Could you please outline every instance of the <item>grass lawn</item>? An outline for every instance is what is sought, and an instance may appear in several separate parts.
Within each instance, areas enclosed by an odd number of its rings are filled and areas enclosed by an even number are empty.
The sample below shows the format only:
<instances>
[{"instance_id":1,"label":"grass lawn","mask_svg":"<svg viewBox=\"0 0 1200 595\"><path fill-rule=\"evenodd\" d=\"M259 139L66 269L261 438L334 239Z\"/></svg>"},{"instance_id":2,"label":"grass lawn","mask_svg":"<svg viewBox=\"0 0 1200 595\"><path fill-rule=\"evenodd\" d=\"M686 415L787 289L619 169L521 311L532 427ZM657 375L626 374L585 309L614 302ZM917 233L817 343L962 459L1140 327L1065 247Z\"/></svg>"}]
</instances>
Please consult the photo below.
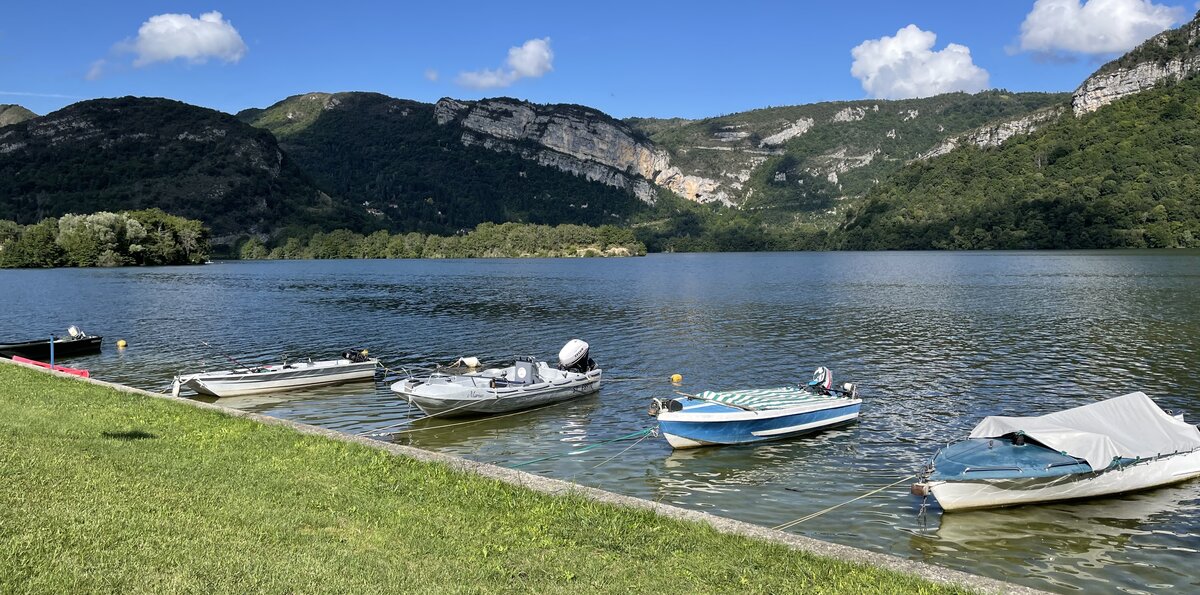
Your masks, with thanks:
<instances>
[{"instance_id":1,"label":"grass lawn","mask_svg":"<svg viewBox=\"0 0 1200 595\"><path fill-rule=\"evenodd\" d=\"M739 592L936 593L956 591L911 577L794 552L782 546L722 534L704 525L667 519L651 513L596 503L577 496L552 496L390 454L162 400L130 394L8 365L0 366L0 592L510 592Z\"/></svg>"}]
</instances>

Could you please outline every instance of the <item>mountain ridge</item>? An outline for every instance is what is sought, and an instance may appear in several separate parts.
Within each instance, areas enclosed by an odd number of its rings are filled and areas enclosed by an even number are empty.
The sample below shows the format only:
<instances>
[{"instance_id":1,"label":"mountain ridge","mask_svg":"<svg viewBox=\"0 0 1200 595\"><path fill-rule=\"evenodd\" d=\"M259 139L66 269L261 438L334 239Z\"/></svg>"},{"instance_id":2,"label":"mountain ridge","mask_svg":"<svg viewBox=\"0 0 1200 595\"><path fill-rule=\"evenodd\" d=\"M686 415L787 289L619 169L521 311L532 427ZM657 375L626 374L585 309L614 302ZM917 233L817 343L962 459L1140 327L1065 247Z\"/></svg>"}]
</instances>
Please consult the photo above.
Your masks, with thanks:
<instances>
[{"instance_id":1,"label":"mountain ridge","mask_svg":"<svg viewBox=\"0 0 1200 595\"><path fill-rule=\"evenodd\" d=\"M363 215L319 190L283 153L270 133L245 125L229 114L168 99L128 97L82 101L51 113L0 128L0 217L26 223L69 212L82 213L160 208L176 215L202 220L211 227L216 243L232 235L269 233L283 225L331 222L354 225Z\"/></svg>"}]
</instances>

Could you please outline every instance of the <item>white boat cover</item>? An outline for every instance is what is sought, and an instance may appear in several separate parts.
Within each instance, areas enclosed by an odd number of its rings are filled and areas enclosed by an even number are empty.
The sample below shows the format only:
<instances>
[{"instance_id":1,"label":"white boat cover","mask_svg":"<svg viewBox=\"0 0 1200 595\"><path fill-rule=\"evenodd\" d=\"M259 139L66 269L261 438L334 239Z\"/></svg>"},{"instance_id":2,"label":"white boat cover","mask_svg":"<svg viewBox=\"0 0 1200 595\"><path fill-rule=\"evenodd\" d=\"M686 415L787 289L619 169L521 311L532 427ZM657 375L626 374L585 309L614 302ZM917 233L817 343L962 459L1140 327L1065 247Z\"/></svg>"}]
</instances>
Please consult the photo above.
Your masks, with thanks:
<instances>
[{"instance_id":1,"label":"white boat cover","mask_svg":"<svg viewBox=\"0 0 1200 595\"><path fill-rule=\"evenodd\" d=\"M1095 471L1107 468L1115 457L1132 458L1148 458L1163 454L1192 451L1200 447L1200 429L1170 416L1143 392L1136 392L1095 403L1041 416L1024 417L990 416L983 419L970 434L970 438L995 438L1020 431L1029 437L1049 447L1087 461Z\"/></svg>"}]
</instances>

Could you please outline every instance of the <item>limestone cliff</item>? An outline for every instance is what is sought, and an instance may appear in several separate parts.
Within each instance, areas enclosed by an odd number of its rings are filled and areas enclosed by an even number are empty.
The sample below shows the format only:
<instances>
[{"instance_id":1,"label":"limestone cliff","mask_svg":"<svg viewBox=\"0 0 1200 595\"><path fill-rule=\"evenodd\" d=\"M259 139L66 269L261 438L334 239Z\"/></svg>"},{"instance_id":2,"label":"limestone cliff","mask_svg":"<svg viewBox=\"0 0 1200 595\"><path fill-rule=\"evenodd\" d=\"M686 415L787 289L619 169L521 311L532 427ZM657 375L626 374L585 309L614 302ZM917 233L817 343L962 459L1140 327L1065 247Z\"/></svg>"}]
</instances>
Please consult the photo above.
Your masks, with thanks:
<instances>
[{"instance_id":1,"label":"limestone cliff","mask_svg":"<svg viewBox=\"0 0 1200 595\"><path fill-rule=\"evenodd\" d=\"M1197 44L1200 33L1200 16L1179 28L1163 32L1151 38L1124 56L1105 65L1081 84L1072 96L1072 108L1075 115L1079 116L1092 112L1121 98L1149 89L1166 80L1179 80L1200 71L1200 48Z\"/></svg>"},{"instance_id":2,"label":"limestone cliff","mask_svg":"<svg viewBox=\"0 0 1200 595\"><path fill-rule=\"evenodd\" d=\"M720 189L720 182L702 176L688 175L672 165L669 153L640 137L628 126L597 111L574 105L537 105L509 98L463 101L444 98L435 105L435 117L438 125L458 125L463 129L460 140L465 145L515 153L526 159L597 182L631 191L643 201L653 203L656 195L655 184L686 198L702 202L730 203L727 193Z\"/></svg>"},{"instance_id":3,"label":"limestone cliff","mask_svg":"<svg viewBox=\"0 0 1200 595\"><path fill-rule=\"evenodd\" d=\"M928 159L944 155L959 147L973 145L980 148L990 148L999 146L1013 136L1031 133L1061 117L1066 111L1065 106L1053 106L1030 113L1024 116L989 124L946 139L930 150L918 156L916 160Z\"/></svg>"}]
</instances>

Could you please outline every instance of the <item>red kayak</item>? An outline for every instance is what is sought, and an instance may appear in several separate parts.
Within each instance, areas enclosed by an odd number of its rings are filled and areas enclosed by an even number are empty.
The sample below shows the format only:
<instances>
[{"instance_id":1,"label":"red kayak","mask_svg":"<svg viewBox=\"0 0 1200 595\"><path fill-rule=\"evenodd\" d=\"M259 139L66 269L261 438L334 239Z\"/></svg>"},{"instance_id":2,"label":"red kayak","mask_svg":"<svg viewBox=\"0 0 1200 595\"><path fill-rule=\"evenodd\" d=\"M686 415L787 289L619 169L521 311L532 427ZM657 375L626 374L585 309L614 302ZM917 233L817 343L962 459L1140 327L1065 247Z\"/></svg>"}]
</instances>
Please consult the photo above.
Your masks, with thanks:
<instances>
[{"instance_id":1,"label":"red kayak","mask_svg":"<svg viewBox=\"0 0 1200 595\"><path fill-rule=\"evenodd\" d=\"M71 368L58 365L55 365L52 370L85 378L89 378L89 373L87 370ZM13 361L29 364L49 369L51 368L50 364L26 358L15 354L12 358Z\"/></svg>"}]
</instances>

